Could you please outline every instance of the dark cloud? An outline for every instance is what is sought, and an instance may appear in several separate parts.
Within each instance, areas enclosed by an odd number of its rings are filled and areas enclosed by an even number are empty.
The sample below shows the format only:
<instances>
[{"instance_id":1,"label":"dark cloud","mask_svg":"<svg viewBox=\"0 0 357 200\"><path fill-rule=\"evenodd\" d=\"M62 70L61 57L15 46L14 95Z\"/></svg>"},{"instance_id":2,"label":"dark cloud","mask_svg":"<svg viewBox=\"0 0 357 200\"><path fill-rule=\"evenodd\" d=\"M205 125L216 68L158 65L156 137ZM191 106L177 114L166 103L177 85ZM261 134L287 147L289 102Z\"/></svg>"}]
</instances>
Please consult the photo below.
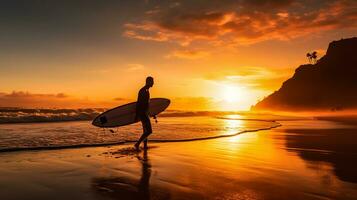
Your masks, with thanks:
<instances>
[{"instance_id":1,"label":"dark cloud","mask_svg":"<svg viewBox=\"0 0 357 200\"><path fill-rule=\"evenodd\" d=\"M126 24L127 29L124 35L134 38L147 40L162 41L176 41L184 45L196 40L206 40L216 43L232 43L236 44L247 43L253 43L261 41L274 39L285 40L297 37L324 31L335 30L343 28L356 28L357 22L357 1L351 0L331 0L327 1L317 0L312 1L300 0L279 0L275 1L271 0L235 1L226 0L220 1L187 1L186 0L157 5L154 12L150 12L149 19L139 22Z\"/></svg>"},{"instance_id":2,"label":"dark cloud","mask_svg":"<svg viewBox=\"0 0 357 200\"><path fill-rule=\"evenodd\" d=\"M38 97L43 98L65 98L69 97L69 96L63 93L51 94L38 94L32 93L21 91L14 91L11 93L0 93L0 97L7 98L34 98Z\"/></svg>"},{"instance_id":3,"label":"dark cloud","mask_svg":"<svg viewBox=\"0 0 357 200\"><path fill-rule=\"evenodd\" d=\"M66 103L70 102L71 98L67 95L63 93L53 94L40 94L21 91L14 91L10 93L0 93L0 107L55 107L62 106L66 105Z\"/></svg>"},{"instance_id":4,"label":"dark cloud","mask_svg":"<svg viewBox=\"0 0 357 200\"><path fill-rule=\"evenodd\" d=\"M118 98L115 98L112 100L117 101L128 101L128 99L120 97L116 97Z\"/></svg>"},{"instance_id":5,"label":"dark cloud","mask_svg":"<svg viewBox=\"0 0 357 200\"><path fill-rule=\"evenodd\" d=\"M248 5L258 7L268 7L277 8L287 6L294 2L294 0L245 0L242 2L246 5Z\"/></svg>"},{"instance_id":6,"label":"dark cloud","mask_svg":"<svg viewBox=\"0 0 357 200\"><path fill-rule=\"evenodd\" d=\"M65 98L69 97L69 96L63 93L59 93L55 96L58 98Z\"/></svg>"},{"instance_id":7,"label":"dark cloud","mask_svg":"<svg viewBox=\"0 0 357 200\"><path fill-rule=\"evenodd\" d=\"M94 46L102 51L109 48L114 43L120 41L121 37L118 37L121 31L117 29L128 19L135 18L145 11L146 7L143 1L93 0L67 0L55 1L51 0L47 1L35 0L4 0L0 2L0 42L1 46L0 53L6 53L13 52L17 54L21 52L34 54L36 52L44 52L48 55L53 52L57 57L60 50L66 52L70 55L76 52L77 47L81 47L90 48Z\"/></svg>"},{"instance_id":8,"label":"dark cloud","mask_svg":"<svg viewBox=\"0 0 357 200\"><path fill-rule=\"evenodd\" d=\"M81 99L73 97L63 93L51 94L43 94L35 93L20 91L15 91L8 93L0 92L0 107L10 107L33 108L89 108L108 107L112 107L117 105L115 101L110 101L104 102L98 101L94 101L87 99Z\"/></svg>"}]
</instances>

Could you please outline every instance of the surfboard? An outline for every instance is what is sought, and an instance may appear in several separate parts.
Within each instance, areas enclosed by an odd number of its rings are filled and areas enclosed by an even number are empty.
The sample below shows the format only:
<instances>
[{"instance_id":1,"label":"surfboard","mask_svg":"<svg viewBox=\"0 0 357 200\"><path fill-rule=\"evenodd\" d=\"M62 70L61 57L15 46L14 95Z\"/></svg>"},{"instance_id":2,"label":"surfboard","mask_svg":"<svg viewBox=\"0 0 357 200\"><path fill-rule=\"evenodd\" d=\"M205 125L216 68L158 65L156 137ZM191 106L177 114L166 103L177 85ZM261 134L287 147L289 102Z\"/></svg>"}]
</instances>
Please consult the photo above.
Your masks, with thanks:
<instances>
[{"instance_id":1,"label":"surfboard","mask_svg":"<svg viewBox=\"0 0 357 200\"><path fill-rule=\"evenodd\" d=\"M99 127L106 128L110 128L128 125L131 124L138 122L135 118L136 110L136 102L132 102L124 105L122 105L106 111L103 113L99 115L92 121L92 125ZM155 116L162 112L169 106L170 102L170 100L165 98L151 98L149 102L149 115L151 116Z\"/></svg>"}]
</instances>

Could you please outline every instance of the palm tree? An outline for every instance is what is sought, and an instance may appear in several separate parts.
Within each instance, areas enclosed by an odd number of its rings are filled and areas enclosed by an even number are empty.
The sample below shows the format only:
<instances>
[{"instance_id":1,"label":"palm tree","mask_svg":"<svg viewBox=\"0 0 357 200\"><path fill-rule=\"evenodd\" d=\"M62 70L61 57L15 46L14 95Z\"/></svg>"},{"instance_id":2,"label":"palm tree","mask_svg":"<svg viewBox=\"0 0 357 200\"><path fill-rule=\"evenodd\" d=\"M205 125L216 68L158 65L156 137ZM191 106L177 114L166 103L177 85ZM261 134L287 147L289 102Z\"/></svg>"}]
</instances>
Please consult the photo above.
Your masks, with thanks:
<instances>
[{"instance_id":1,"label":"palm tree","mask_svg":"<svg viewBox=\"0 0 357 200\"><path fill-rule=\"evenodd\" d=\"M317 60L317 52L315 51L311 52L308 52L306 55L307 59L308 57L309 63L314 64L316 64Z\"/></svg>"},{"instance_id":2,"label":"palm tree","mask_svg":"<svg viewBox=\"0 0 357 200\"><path fill-rule=\"evenodd\" d=\"M306 56L308 59L309 63L311 63L311 59L312 59L310 52L309 51L306 55Z\"/></svg>"},{"instance_id":3,"label":"palm tree","mask_svg":"<svg viewBox=\"0 0 357 200\"><path fill-rule=\"evenodd\" d=\"M318 62L317 61L317 52L315 51L313 51L311 55L311 57L314 63Z\"/></svg>"}]
</instances>

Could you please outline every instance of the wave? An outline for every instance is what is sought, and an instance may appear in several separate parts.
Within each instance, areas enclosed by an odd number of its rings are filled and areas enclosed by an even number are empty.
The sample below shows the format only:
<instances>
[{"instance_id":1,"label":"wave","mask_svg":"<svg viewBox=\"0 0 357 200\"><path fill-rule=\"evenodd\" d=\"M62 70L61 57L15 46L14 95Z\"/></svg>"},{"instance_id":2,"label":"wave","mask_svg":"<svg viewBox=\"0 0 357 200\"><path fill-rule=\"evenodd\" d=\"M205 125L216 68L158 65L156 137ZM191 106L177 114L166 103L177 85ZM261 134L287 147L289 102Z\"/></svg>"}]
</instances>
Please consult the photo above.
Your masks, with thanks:
<instances>
[{"instance_id":1,"label":"wave","mask_svg":"<svg viewBox=\"0 0 357 200\"><path fill-rule=\"evenodd\" d=\"M92 120L101 113L109 109L104 108L99 108L77 109L44 109L10 108L0 108L0 124L15 123L53 122L76 121ZM208 115L214 113L206 112L194 112L170 111L166 111L158 116L163 117L178 117L201 116Z\"/></svg>"},{"instance_id":2,"label":"wave","mask_svg":"<svg viewBox=\"0 0 357 200\"><path fill-rule=\"evenodd\" d=\"M8 148L0 149L0 152L6 152L27 151L52 150L69 149L78 148L97 147L101 147L115 145L120 145L137 142L135 141L137 140L128 140L124 141L116 142L101 143L79 144L71 145L49 146L26 147L12 147ZM184 139L150 139L150 142L160 143L175 142L185 142L194 141L207 140L221 138L226 137L230 137L245 133L251 132L255 132L273 129L282 126L281 124L275 121L268 121L273 123L272 124L272 125L268 127L261 128L248 130L244 130L233 134L220 135L205 137L192 138Z\"/></svg>"},{"instance_id":3,"label":"wave","mask_svg":"<svg viewBox=\"0 0 357 200\"><path fill-rule=\"evenodd\" d=\"M100 108L78 109L36 109L14 108L0 108L0 124L11 123L22 123L45 122L52 122L69 121L92 120L96 116L105 111L107 109Z\"/></svg>"},{"instance_id":4,"label":"wave","mask_svg":"<svg viewBox=\"0 0 357 200\"><path fill-rule=\"evenodd\" d=\"M0 124L13 123L23 123L46 122L52 122L73 121L77 121L92 120L101 113L109 109L104 108L99 108L77 109L38 109L16 108L0 108ZM231 114L234 112L225 112L203 111L181 111L169 110L160 114L159 117L180 117L203 116L208 116L224 114Z\"/></svg>"},{"instance_id":5,"label":"wave","mask_svg":"<svg viewBox=\"0 0 357 200\"><path fill-rule=\"evenodd\" d=\"M98 108L76 109L42 109L20 108L0 108L0 124L15 123L29 123L52 122L79 121L92 120L101 113L109 109L104 108ZM215 116L219 117L225 115L240 115L239 119L247 119L247 114L251 117L253 116L252 121L260 118L268 120L279 120L296 119L296 117L292 118L291 117L274 115L260 114L256 114L252 115L252 113L244 112L217 111L188 111L166 110L157 117L181 117L204 116ZM234 119L232 118L223 118L220 119Z\"/></svg>"}]
</instances>

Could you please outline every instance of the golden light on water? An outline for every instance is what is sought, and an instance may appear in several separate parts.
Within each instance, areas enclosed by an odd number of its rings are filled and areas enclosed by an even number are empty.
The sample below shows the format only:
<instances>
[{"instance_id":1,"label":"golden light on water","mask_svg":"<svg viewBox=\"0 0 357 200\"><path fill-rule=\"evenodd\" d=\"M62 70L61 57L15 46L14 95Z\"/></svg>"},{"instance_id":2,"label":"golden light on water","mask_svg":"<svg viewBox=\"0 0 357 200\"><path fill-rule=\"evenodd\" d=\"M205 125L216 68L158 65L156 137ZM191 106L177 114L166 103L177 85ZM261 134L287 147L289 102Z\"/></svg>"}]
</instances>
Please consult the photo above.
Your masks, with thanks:
<instances>
[{"instance_id":1,"label":"golden light on water","mask_svg":"<svg viewBox=\"0 0 357 200\"><path fill-rule=\"evenodd\" d=\"M239 119L239 115L234 115L235 116L227 115L227 119L224 119L224 125L227 130L228 131L224 134L229 135L234 134L242 130L242 127L244 127L244 121L242 120L237 120ZM236 117L238 116L238 118L233 118Z\"/></svg>"},{"instance_id":2,"label":"golden light on water","mask_svg":"<svg viewBox=\"0 0 357 200\"><path fill-rule=\"evenodd\" d=\"M228 119L232 119L230 120L235 119L241 119L244 117L242 115L236 114L231 114L229 115L225 115L224 118Z\"/></svg>"}]
</instances>

